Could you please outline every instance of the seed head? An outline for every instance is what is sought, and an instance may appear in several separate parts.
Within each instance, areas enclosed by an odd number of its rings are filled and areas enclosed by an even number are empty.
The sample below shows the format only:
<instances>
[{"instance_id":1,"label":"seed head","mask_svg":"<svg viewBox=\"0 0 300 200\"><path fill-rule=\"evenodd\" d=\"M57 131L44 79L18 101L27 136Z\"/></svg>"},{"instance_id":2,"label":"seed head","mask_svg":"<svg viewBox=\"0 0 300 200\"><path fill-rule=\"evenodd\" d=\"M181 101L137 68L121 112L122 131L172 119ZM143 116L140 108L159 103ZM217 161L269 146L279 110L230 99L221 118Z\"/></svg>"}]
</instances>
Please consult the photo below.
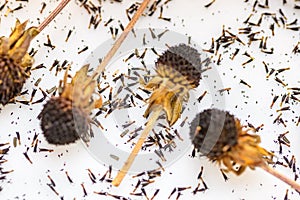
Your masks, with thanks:
<instances>
[{"instance_id":1,"label":"seed head","mask_svg":"<svg viewBox=\"0 0 300 200\"><path fill-rule=\"evenodd\" d=\"M197 87L201 78L201 61L199 52L195 49L191 47L184 44L179 44L181 45L171 47L160 56L159 57L156 63L156 68L158 75L164 78L168 78L175 83L183 84L184 85L189 84L188 88L189 86Z\"/></svg>"},{"instance_id":2,"label":"seed head","mask_svg":"<svg viewBox=\"0 0 300 200\"><path fill-rule=\"evenodd\" d=\"M223 163L226 168L225 171L230 171L240 175L248 166L252 169L266 164L267 163L272 161L272 153L259 146L260 138L258 135L248 133L250 130L244 130L240 123L239 119L237 119L232 115L227 112L216 109L208 109L198 114L191 124L190 131L190 135L195 149L199 152L206 155L209 160L218 162L219 164ZM239 165L239 169L236 169L235 164Z\"/></svg>"},{"instance_id":3,"label":"seed head","mask_svg":"<svg viewBox=\"0 0 300 200\"><path fill-rule=\"evenodd\" d=\"M99 100L93 101L92 97L95 87L95 81L90 81L88 74L87 76L88 68L88 64L76 73L71 82L72 83L67 83L67 69L66 71L64 80L64 84L62 88L62 93L57 97L53 97L45 104L43 109L38 117L41 121L41 128L46 139L50 144L59 145L63 145L75 142L80 136L85 142L89 142L90 137L89 133L91 120L89 117L91 110L95 107L101 107L102 103L101 97Z\"/></svg>"},{"instance_id":4,"label":"seed head","mask_svg":"<svg viewBox=\"0 0 300 200\"><path fill-rule=\"evenodd\" d=\"M44 135L47 141L51 144L62 145L66 144L73 143L79 138L79 133L87 133L89 130L89 125L88 116L83 111L76 107L72 107L72 101L68 99L61 97L53 97L46 103L44 107L39 116L41 120L41 127Z\"/></svg>"},{"instance_id":5,"label":"seed head","mask_svg":"<svg viewBox=\"0 0 300 200\"><path fill-rule=\"evenodd\" d=\"M191 131L190 133L193 140L194 147L199 151L201 148L202 153L207 152L207 157L211 160L218 160L224 153L227 149L237 144L238 135L236 128L235 120L234 116L226 112L215 109L209 109L202 112L192 121L191 126ZM202 129L197 132L199 127ZM194 134L196 130L196 135Z\"/></svg>"},{"instance_id":6,"label":"seed head","mask_svg":"<svg viewBox=\"0 0 300 200\"><path fill-rule=\"evenodd\" d=\"M31 41L39 32L36 28L32 27L26 30L25 30L27 22L21 23L17 20L15 27L11 34L9 38L3 37L0 38L0 104L5 105L13 98L17 96L21 92L23 85L30 74L29 70L33 63L33 59L27 52Z\"/></svg>"},{"instance_id":7,"label":"seed head","mask_svg":"<svg viewBox=\"0 0 300 200\"><path fill-rule=\"evenodd\" d=\"M183 101L187 101L189 96L189 90L198 87L201 76L201 62L200 55L197 50L188 46L184 44L179 44L181 45L171 47L160 56L156 62L156 69L157 75L152 79L145 85L145 89L154 91L149 99L149 105L144 115L146 117L155 109L160 106L166 113L169 124L172 125L177 121L181 114Z\"/></svg>"}]
</instances>

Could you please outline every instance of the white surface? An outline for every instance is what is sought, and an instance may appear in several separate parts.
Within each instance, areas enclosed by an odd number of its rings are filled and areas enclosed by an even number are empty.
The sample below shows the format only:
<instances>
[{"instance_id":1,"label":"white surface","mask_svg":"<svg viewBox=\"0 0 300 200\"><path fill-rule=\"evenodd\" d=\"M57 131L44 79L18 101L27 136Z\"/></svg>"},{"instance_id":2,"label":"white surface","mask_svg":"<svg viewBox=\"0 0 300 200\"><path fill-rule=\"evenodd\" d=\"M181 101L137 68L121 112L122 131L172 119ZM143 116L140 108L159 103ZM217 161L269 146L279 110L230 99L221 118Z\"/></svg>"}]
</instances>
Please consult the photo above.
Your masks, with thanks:
<instances>
[{"instance_id":1,"label":"white surface","mask_svg":"<svg viewBox=\"0 0 300 200\"><path fill-rule=\"evenodd\" d=\"M106 192L136 199L146 199L129 195L137 181L129 176L125 178L124 183L118 188L114 188L108 183L99 182L92 184L89 178L87 168L91 169L99 181L108 168L95 161L82 145L80 141L69 146L57 147L47 144L41 133L39 122L36 118L43 104L28 105L9 105L2 109L0 116L1 126L1 132L0 139L1 143L9 141L11 145L16 131L21 132L21 146L11 147L4 169L14 169L13 173L6 175L10 183L4 185L4 189L0 194L1 199L13 199L17 197L21 199L60 199L46 184L51 182L46 175L50 175L55 182L57 192L66 199L114 199L110 197L99 196L93 192ZM277 76L288 83L288 87L299 87L299 80L300 56L290 53L299 40L299 32L292 31L279 28L275 26L275 36L268 39L268 46L275 50L273 55L262 54L258 48L259 42L249 47L237 45L232 47L227 54L222 55L223 59L220 66L216 66L224 86L232 88L229 95L224 93L226 109L241 119L244 123L249 122L256 126L264 124L263 130L258 133L262 139L262 146L269 150L273 150L281 162L283 155L294 156L300 161L300 144L299 129L292 120L299 116L299 104L290 105L292 110L283 112L283 117L287 122L287 127L272 123L278 114L276 110L280 108L281 95L272 109L269 108L273 98L273 94L280 95L285 94L288 90L277 83L272 75L267 81L264 67L262 61L268 63L270 68L278 69L288 67L292 69ZM157 188L161 190L155 199L167 199L174 187L191 187L193 188L182 192L181 199L283 199L288 188L290 199L299 199L299 195L287 185L258 169L254 171L248 170L239 177L229 173L229 181L225 182L217 166L204 159L190 159L189 152L166 170L160 178L155 179L155 183L146 187L147 194L150 198ZM104 27L102 22L97 30L87 29L90 17L83 8L71 2L59 17L39 35L31 46L38 50L35 59L35 65L42 63L48 68L34 71L24 88L30 91L36 79L43 78L39 86L44 89L48 89L57 84L64 72L55 77L55 71L49 72L50 67L55 59L62 61L66 59L74 63L72 73L82 65L91 51L110 38L109 27ZM223 25L231 28L232 33L237 33L239 27L245 27L243 22L251 12L253 2L247 3L238 0L222 1L217 0L211 7L205 8L206 1L199 1L195 0L185 1L174 0L168 4L169 9L164 9L164 16L173 18L171 23L157 19L159 12L151 17L143 17L137 24L136 28L167 28L173 31L191 36L194 41L204 49L210 48L211 37L217 38L221 33ZM5 8L1 15L0 34L7 36L16 18L23 20L30 19L30 24L37 25L37 18L42 18L57 5L57 1L49 1L42 17L39 13L42 4L38 1L23 4L27 7L4 18ZM121 4L105 2L103 6L103 17L104 23L111 17L121 20L124 25L128 22L124 10L131 5L132 1L126 0ZM290 1L283 7L281 1L270 1L270 10L258 9L258 13L251 20L257 21L261 12L277 12L280 7L291 21L300 17L300 11L293 9L294 2ZM194 195L190 192L197 186L197 177L201 166L205 166L203 177L210 190ZM54 149L53 153L33 153L31 142L35 132L39 133L40 147ZM279 134L290 131L287 136L291 143L290 149L284 146L282 155L278 155L279 146L275 142ZM249 59L241 54L246 51L255 57L255 61L242 68L241 64ZM203 109L211 106L211 99L208 94L200 104ZM53 51L42 45L47 42L47 33L56 47ZM266 35L270 35L269 24L266 19L262 26L254 29L265 30ZM293 177L291 170L277 165L277 169L288 176ZM235 60L228 59L235 49L240 47L240 51ZM23 154L29 146L28 154L34 164L28 163ZM64 42L70 28L74 30L68 42ZM84 197L80 183L84 183L88 196ZM90 48L80 55L76 53L86 45ZM249 88L239 83L241 78L253 87ZM64 171L68 172L74 183L70 185ZM201 94L205 91L205 83L196 90ZM19 4L14 2L8 6L14 8ZM38 99L42 96L39 91L34 99ZM118 21L114 20L112 24L118 27ZM170 199L176 199L176 192ZM245 37L241 36L242 41L247 41ZM112 175L117 175L115 170ZM214 88L218 90L224 88ZM206 77L212 79L215 77Z\"/></svg>"}]
</instances>

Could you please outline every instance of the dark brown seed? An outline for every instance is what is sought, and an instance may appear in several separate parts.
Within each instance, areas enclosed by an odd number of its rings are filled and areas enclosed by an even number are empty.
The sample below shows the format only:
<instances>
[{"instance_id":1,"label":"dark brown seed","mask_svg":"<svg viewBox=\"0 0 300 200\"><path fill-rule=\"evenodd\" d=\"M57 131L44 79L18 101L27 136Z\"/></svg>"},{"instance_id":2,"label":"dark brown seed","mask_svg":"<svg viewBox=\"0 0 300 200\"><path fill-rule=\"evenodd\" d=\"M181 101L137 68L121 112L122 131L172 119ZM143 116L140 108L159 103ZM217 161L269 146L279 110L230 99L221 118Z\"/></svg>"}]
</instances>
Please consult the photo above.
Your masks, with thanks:
<instances>
[{"instance_id":1,"label":"dark brown seed","mask_svg":"<svg viewBox=\"0 0 300 200\"><path fill-rule=\"evenodd\" d=\"M197 99L200 104L201 101L207 93L207 91L205 91L202 95L197 98L199 99Z\"/></svg>"},{"instance_id":2,"label":"dark brown seed","mask_svg":"<svg viewBox=\"0 0 300 200\"><path fill-rule=\"evenodd\" d=\"M207 8L211 6L215 1L216 0L212 0L212 1L204 6L205 7Z\"/></svg>"},{"instance_id":3,"label":"dark brown seed","mask_svg":"<svg viewBox=\"0 0 300 200\"><path fill-rule=\"evenodd\" d=\"M204 169L202 165L199 173L197 179L200 179L201 178L203 173L203 169Z\"/></svg>"},{"instance_id":4,"label":"dark brown seed","mask_svg":"<svg viewBox=\"0 0 300 200\"><path fill-rule=\"evenodd\" d=\"M168 199L172 198L170 197L175 193L177 188L174 188L168 198Z\"/></svg>"},{"instance_id":5,"label":"dark brown seed","mask_svg":"<svg viewBox=\"0 0 300 200\"><path fill-rule=\"evenodd\" d=\"M84 196L85 198L87 196L87 192L83 183L82 182L81 186L83 190Z\"/></svg>"},{"instance_id":6,"label":"dark brown seed","mask_svg":"<svg viewBox=\"0 0 300 200\"><path fill-rule=\"evenodd\" d=\"M28 161L32 164L33 164L27 153L27 151L23 153L23 154Z\"/></svg>"},{"instance_id":7,"label":"dark brown seed","mask_svg":"<svg viewBox=\"0 0 300 200\"><path fill-rule=\"evenodd\" d=\"M250 85L244 81L242 80L240 80L240 83L245 85L249 87L250 89L251 87L251 85Z\"/></svg>"},{"instance_id":8,"label":"dark brown seed","mask_svg":"<svg viewBox=\"0 0 300 200\"><path fill-rule=\"evenodd\" d=\"M49 34L48 36L47 34L47 43L44 43L44 46L51 48L52 50L56 48L57 47L52 44Z\"/></svg>"},{"instance_id":9,"label":"dark brown seed","mask_svg":"<svg viewBox=\"0 0 300 200\"><path fill-rule=\"evenodd\" d=\"M46 176L48 177L50 181L52 186L55 187L56 185L52 178L51 179L50 175Z\"/></svg>"},{"instance_id":10,"label":"dark brown seed","mask_svg":"<svg viewBox=\"0 0 300 200\"><path fill-rule=\"evenodd\" d=\"M65 40L65 42L68 42L69 38L71 35L72 34L72 30L69 30L67 37Z\"/></svg>"},{"instance_id":11,"label":"dark brown seed","mask_svg":"<svg viewBox=\"0 0 300 200\"><path fill-rule=\"evenodd\" d=\"M227 176L221 168L220 170L225 181L225 182L228 181L228 177Z\"/></svg>"},{"instance_id":12,"label":"dark brown seed","mask_svg":"<svg viewBox=\"0 0 300 200\"><path fill-rule=\"evenodd\" d=\"M59 196L59 194L51 184L47 184L48 187L58 196Z\"/></svg>"},{"instance_id":13,"label":"dark brown seed","mask_svg":"<svg viewBox=\"0 0 300 200\"><path fill-rule=\"evenodd\" d=\"M270 104L270 108L271 110L274 104L277 100L279 97L280 96L275 96L272 101L271 106Z\"/></svg>"},{"instance_id":14,"label":"dark brown seed","mask_svg":"<svg viewBox=\"0 0 300 200\"><path fill-rule=\"evenodd\" d=\"M73 183L73 182L69 175L67 171L65 171L65 173L69 182L72 183Z\"/></svg>"},{"instance_id":15,"label":"dark brown seed","mask_svg":"<svg viewBox=\"0 0 300 200\"><path fill-rule=\"evenodd\" d=\"M80 54L87 50L88 50L88 46L85 46L84 48L78 51L78 54Z\"/></svg>"}]
</instances>

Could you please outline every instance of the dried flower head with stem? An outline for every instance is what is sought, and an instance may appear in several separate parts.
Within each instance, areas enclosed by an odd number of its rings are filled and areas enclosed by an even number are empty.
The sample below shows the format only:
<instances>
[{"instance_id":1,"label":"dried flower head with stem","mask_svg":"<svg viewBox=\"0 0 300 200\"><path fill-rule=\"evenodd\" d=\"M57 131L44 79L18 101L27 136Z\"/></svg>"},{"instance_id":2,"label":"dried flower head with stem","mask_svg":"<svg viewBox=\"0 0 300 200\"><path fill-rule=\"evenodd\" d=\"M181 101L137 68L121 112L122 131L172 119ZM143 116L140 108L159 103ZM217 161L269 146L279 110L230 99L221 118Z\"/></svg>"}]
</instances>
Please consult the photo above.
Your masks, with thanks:
<instances>
[{"instance_id":1,"label":"dried flower head with stem","mask_svg":"<svg viewBox=\"0 0 300 200\"><path fill-rule=\"evenodd\" d=\"M27 21L21 23L17 19L15 27L12 32L8 38L4 37L0 37L0 104L5 105L11 101L15 97L19 95L25 82L30 74L30 68L32 67L34 60L27 52L31 42L34 38L37 35L48 25L67 4L71 0L63 0L59 5L45 20L39 27L31 27L26 30Z\"/></svg>"},{"instance_id":2,"label":"dried flower head with stem","mask_svg":"<svg viewBox=\"0 0 300 200\"><path fill-rule=\"evenodd\" d=\"M41 121L41 128L46 139L50 144L61 145L69 144L74 142L81 137L85 142L89 142L89 135L90 125L92 121L89 117L90 112L95 108L100 108L102 105L102 101L101 97L97 100L94 101L92 97L96 85L96 81L89 81L89 76L87 75L89 66L86 65L76 72L70 83L67 84L68 70L66 70L61 90L58 97L52 97L44 106L38 117Z\"/></svg>"},{"instance_id":3,"label":"dried flower head with stem","mask_svg":"<svg viewBox=\"0 0 300 200\"><path fill-rule=\"evenodd\" d=\"M190 134L192 142L196 151L206 156L210 161L219 163L224 165L225 169L224 172L232 172L238 175L242 174L248 166L252 170L259 167L276 177L288 184L299 192L300 192L300 185L292 179L290 179L276 171L267 164L273 163L272 159L274 154L259 146L260 140L260 136L250 133L250 129L246 129L241 125L240 120L236 118L228 112L215 109L207 109L197 115L190 125Z\"/></svg>"},{"instance_id":4,"label":"dried flower head with stem","mask_svg":"<svg viewBox=\"0 0 300 200\"><path fill-rule=\"evenodd\" d=\"M46 139L49 143L57 145L63 145L72 143L80 138L87 143L91 136L88 134L90 125L92 121L89 117L90 112L95 108L100 108L102 105L102 99L100 98L94 102L92 96L96 86L96 79L104 69L133 28L135 24L151 0L144 0L130 22L129 23L115 43L91 76L87 76L88 66L85 66L76 73L71 83L67 83L67 72L66 72L62 89L62 93L60 93L59 97L52 97L45 105L38 117L41 121L41 128Z\"/></svg>"},{"instance_id":5,"label":"dried flower head with stem","mask_svg":"<svg viewBox=\"0 0 300 200\"><path fill-rule=\"evenodd\" d=\"M166 113L168 123L172 126L177 121L181 114L183 101L187 101L189 97L189 91L194 88L198 87L201 77L201 67L202 65L199 52L195 49L185 44L179 44L179 45L171 47L160 55L155 64L157 75L153 78L145 85L145 89L153 91L152 95L148 100L149 104L144 116L147 117L152 113L151 117L148 121L144 130L135 146L124 165L115 178L112 183L115 187L120 184L133 163L143 144L156 122L162 111Z\"/></svg>"}]
</instances>

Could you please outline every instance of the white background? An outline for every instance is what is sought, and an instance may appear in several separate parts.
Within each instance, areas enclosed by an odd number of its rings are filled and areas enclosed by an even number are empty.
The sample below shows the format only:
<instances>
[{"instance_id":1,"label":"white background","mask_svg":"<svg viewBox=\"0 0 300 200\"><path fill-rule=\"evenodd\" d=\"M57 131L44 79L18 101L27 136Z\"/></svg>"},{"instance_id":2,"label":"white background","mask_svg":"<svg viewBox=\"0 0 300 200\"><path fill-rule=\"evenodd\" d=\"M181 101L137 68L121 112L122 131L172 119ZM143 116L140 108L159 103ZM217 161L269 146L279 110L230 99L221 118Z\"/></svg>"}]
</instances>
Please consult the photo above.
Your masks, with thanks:
<instances>
[{"instance_id":1,"label":"white background","mask_svg":"<svg viewBox=\"0 0 300 200\"><path fill-rule=\"evenodd\" d=\"M147 199L129 195L137 181L129 176L125 178L124 183L118 188L114 188L108 183L99 182L92 184L89 178L87 169L91 169L99 180L106 171L106 167L96 161L86 150L80 141L74 144L67 146L58 147L47 144L42 135L37 117L43 105L39 104L27 106L17 104L5 106L1 111L0 116L1 128L0 143L10 142L12 146L9 153L6 157L8 161L4 166L6 170L14 169L13 173L6 175L8 183L4 183L4 189L0 194L1 199L13 199L17 196L21 199L59 199L61 195L66 199L114 199L110 197L99 196L93 192L106 192L136 199ZM274 55L268 55L261 53L257 42L249 47L235 44L224 56L220 66L216 66L224 86L232 88L229 95L224 93L226 100L226 109L241 119L245 125L248 121L255 126L264 125L262 130L258 133L261 137L262 141L261 145L267 149L275 152L279 161L284 162L281 156L285 155L290 159L293 154L299 160L300 143L299 130L294 121L298 121L299 111L298 103L291 104L291 110L283 112L282 116L287 126L273 124L273 120L277 117L281 96L288 92L287 87L299 87L299 81L300 59L299 54L292 54L292 50L299 40L299 32L278 28L275 24L275 36L268 39L268 46L274 48ZM208 162L205 158L197 159L190 159L190 151L166 170L160 178L155 179L155 183L144 188L150 198L157 188L161 190L155 199L167 199L174 187L191 187L193 188L182 192L180 199L283 199L288 188L288 199L299 199L299 195L287 185L258 169L254 171L247 169L245 173L238 177L232 174L228 175L229 181L225 182L219 170L219 166ZM115 18L111 25L118 26L118 19L125 25L128 21L124 10L134 2L126 0L121 3L112 4L107 1L103 3L103 20L97 29L87 29L91 16L73 0L65 9L32 43L31 47L35 48L38 52L35 57L35 66L42 63L48 68L34 71L23 89L33 90L33 83L42 76L42 81L39 86L44 89L49 89L57 84L64 72L55 75L55 71L49 72L50 67L55 59L62 61L66 59L74 63L73 74L81 65L92 50L111 37L108 27L102 26L108 19ZM216 38L221 35L223 25L234 33L238 33L238 28L245 27L244 21L252 12L253 1L246 2L235 0L221 1L217 0L210 8L204 8L208 1L191 0L185 1L173 0L164 11L164 17L171 17L173 21L169 22L158 19L159 10L151 17L141 17L135 28L166 28L179 33L188 35L204 49L209 49L212 37ZM49 1L42 15L38 12L41 7L41 1L30 1L22 4L26 7L5 17L6 7L1 13L0 34L8 36L17 17L22 21L29 19L31 25L38 25L38 18L42 19L57 5L59 1ZM265 9L258 8L252 19L255 23L263 12L270 12L280 16L278 11L280 7L290 21L300 17L300 11L293 8L294 2L290 0L286 5L282 6L282 1L270 1L270 9ZM277 76L289 85L284 87L276 82L273 75L267 81L265 70L262 61L268 62L269 68L277 69L289 67L291 69ZM204 166L203 178L210 189L194 196L191 191L198 185L197 177L201 166ZM39 133L40 147L54 149L53 153L34 153L31 144L34 133ZM284 146L282 155L278 154L279 145L276 143L278 135L289 130L290 148ZM262 26L253 29L263 30L265 35L272 36L268 26L273 22L271 18L263 20ZM50 182L46 175L50 175L55 182L59 197L46 185ZM21 145L14 148L12 142L16 131L20 132L21 138ZM277 165L278 170L293 179L294 175L290 169ZM256 59L244 67L240 65L249 58L242 55L246 51ZM46 35L49 35L56 48L52 50L42 45L48 41ZM202 104L203 109L211 106L211 101L208 97L203 99ZM240 52L233 61L228 58L236 48L240 48ZM275 94L280 96L273 109L269 108ZM29 146L28 154L34 164L29 163L23 154ZM13 1L8 3L9 8L16 8L20 3ZM64 40L71 28L73 32L67 44ZM84 197L80 183L84 183L88 196ZM79 56L77 52L85 46L90 48ZM68 172L74 183L70 185L64 171ZM206 87L201 85L197 90L201 95ZM251 88L239 83L241 79L250 84ZM39 91L35 99L39 99L42 95ZM246 37L240 36L243 41L248 42ZM176 192L170 199L176 199ZM96 5L99 1L93 0ZM116 175L115 170L112 175Z\"/></svg>"}]
</instances>

